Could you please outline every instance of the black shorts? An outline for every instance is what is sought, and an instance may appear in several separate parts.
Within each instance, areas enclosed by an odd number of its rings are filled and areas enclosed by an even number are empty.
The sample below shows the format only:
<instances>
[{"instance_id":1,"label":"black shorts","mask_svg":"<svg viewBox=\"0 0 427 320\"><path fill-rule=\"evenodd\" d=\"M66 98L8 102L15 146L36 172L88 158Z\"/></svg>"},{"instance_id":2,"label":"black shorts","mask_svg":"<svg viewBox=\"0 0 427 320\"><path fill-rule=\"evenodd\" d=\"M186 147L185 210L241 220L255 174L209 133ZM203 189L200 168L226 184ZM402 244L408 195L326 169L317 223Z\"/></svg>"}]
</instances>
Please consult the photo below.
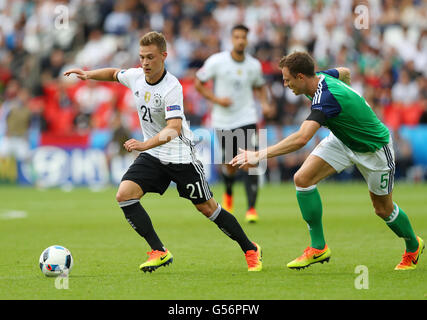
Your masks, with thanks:
<instances>
[{"instance_id":1,"label":"black shorts","mask_svg":"<svg viewBox=\"0 0 427 320\"><path fill-rule=\"evenodd\" d=\"M199 204L211 199L213 195L206 180L202 163L197 161L191 163L179 164L172 163L164 164L157 158L147 153L140 153L134 162L129 168L122 178L122 181L127 180L133 181L140 186L144 193L156 193L163 194L168 187L171 181L175 182L180 196L190 200L194 204Z\"/></svg>"},{"instance_id":2,"label":"black shorts","mask_svg":"<svg viewBox=\"0 0 427 320\"><path fill-rule=\"evenodd\" d=\"M222 156L221 154L222 163L229 163L238 153L238 149L241 148L245 150L257 150L258 146L257 139L257 129L256 124L252 124L229 130L219 129L215 129Z\"/></svg>"}]
</instances>

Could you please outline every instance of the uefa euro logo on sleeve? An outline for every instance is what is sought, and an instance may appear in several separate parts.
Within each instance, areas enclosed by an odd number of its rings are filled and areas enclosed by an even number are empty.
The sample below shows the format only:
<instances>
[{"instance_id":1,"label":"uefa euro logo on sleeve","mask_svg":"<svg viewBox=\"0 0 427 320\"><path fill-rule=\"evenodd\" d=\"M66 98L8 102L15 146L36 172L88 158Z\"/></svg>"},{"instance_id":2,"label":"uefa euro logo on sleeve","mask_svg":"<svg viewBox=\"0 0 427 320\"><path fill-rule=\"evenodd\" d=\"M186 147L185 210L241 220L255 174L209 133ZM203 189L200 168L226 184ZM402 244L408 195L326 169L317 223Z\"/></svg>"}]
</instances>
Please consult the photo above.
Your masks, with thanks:
<instances>
[{"instance_id":1,"label":"uefa euro logo on sleeve","mask_svg":"<svg viewBox=\"0 0 427 320\"><path fill-rule=\"evenodd\" d=\"M181 110L181 107L178 105L172 105L174 106L169 106L167 107L167 111L170 111Z\"/></svg>"}]
</instances>

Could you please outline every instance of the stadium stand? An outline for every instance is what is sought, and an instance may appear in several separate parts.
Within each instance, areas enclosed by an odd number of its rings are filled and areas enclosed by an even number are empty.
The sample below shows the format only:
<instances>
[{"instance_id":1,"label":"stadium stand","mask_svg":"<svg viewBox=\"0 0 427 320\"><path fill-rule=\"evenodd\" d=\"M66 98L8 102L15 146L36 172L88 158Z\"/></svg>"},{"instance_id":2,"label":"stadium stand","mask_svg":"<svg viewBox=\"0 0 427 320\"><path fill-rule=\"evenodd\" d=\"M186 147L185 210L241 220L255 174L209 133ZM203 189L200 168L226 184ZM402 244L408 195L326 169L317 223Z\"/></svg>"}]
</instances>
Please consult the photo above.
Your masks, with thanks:
<instances>
[{"instance_id":1,"label":"stadium stand","mask_svg":"<svg viewBox=\"0 0 427 320\"><path fill-rule=\"evenodd\" d=\"M427 160L427 126L427 2L419 0L321 1L265 0L239 1L225 0L211 1L185 0L181 1L167 0L152 1L146 0L68 0L16 0L12 1L0 0L0 158L11 154L10 137L18 137L18 143L27 150L43 145L52 145L67 148L73 147L107 149L113 136L113 122L120 118L122 128L138 136L139 122L129 90L117 83L82 82L62 77L63 70L72 66L89 69L105 67L130 68L138 65L138 38L150 29L165 33L169 46L167 68L180 79L184 89L186 115L193 127L209 127L209 103L198 94L193 85L194 73L212 53L231 48L229 35L232 25L243 23L250 27L249 52L260 59L277 113L272 119L262 119L260 126L268 128L269 144L287 135L308 114L307 99L295 96L283 88L281 72L276 65L281 56L295 50L306 50L316 58L319 70L337 66L348 66L352 72L352 86L363 95L380 118L392 130L408 141L411 147L412 166L420 166L426 176ZM297 167L305 157L297 156L270 164L274 170L280 170L280 180L291 178L287 168ZM369 10L368 28L355 27L357 5L365 5ZM17 130L12 123L17 118L28 122L28 127Z\"/></svg>"}]
</instances>

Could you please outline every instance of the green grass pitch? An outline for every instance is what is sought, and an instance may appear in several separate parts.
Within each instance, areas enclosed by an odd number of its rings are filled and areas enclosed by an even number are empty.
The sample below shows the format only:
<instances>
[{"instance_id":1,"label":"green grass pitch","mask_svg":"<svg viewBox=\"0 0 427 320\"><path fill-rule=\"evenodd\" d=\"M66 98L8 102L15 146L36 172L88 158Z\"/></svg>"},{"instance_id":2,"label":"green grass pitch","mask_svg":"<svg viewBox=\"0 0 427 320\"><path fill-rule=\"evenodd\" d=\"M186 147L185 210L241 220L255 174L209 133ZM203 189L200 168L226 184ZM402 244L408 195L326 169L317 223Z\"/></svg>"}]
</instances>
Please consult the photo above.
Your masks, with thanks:
<instances>
[{"instance_id":1,"label":"green grass pitch","mask_svg":"<svg viewBox=\"0 0 427 320\"><path fill-rule=\"evenodd\" d=\"M139 271L138 266L146 260L147 245L129 225L115 201L115 187L96 192L83 188L67 192L60 189L41 190L8 186L0 186L0 299L193 299L198 300L217 299L221 300L248 299L427 299L427 252L422 255L416 270L403 272L393 271L404 250L404 241L395 236L382 220L374 214L365 184L338 184L326 182L318 185L324 208L323 221L326 240L332 251L330 263L313 265L301 271L289 270L285 267L288 262L300 255L309 243L307 227L300 214L292 184L268 185L261 189L258 200L260 223L251 225L244 223L245 197L242 184L235 187L235 214L250 238L262 245L264 266L262 273L248 273L244 256L237 244L224 235L213 223L196 211L190 202L179 197L175 189L171 188L162 196L149 194L142 200L161 239L174 256L173 264L149 274ZM407 213L417 234L427 240L427 184L412 185L396 183L394 199ZM43 249L56 243L71 249L74 259L74 267L68 281L68 289L56 290L54 279L43 277L38 265L38 259ZM368 284L368 289L357 289L361 274L354 272L358 265L366 266L367 273L363 283ZM212 187L216 198L221 199L223 187L219 185Z\"/></svg>"}]
</instances>

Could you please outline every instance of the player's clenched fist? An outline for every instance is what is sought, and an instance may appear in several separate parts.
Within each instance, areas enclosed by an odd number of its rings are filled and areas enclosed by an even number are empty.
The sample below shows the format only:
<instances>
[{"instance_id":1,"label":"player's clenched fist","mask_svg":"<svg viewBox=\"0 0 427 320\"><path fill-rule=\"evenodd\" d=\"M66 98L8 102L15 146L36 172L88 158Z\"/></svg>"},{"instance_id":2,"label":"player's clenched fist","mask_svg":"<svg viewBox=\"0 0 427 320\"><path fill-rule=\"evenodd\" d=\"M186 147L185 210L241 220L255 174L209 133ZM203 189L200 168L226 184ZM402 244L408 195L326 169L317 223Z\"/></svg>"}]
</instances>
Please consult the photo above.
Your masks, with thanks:
<instances>
[{"instance_id":1,"label":"player's clenched fist","mask_svg":"<svg viewBox=\"0 0 427 320\"><path fill-rule=\"evenodd\" d=\"M128 152L132 152L134 150L139 151L143 151L145 150L144 145L144 143L135 139L129 139L124 143L124 147Z\"/></svg>"},{"instance_id":2,"label":"player's clenched fist","mask_svg":"<svg viewBox=\"0 0 427 320\"><path fill-rule=\"evenodd\" d=\"M77 77L81 80L85 80L89 79L89 76L87 72L83 70L79 69L71 69L69 70L64 72L64 76L69 76L71 74L76 74Z\"/></svg>"}]
</instances>

